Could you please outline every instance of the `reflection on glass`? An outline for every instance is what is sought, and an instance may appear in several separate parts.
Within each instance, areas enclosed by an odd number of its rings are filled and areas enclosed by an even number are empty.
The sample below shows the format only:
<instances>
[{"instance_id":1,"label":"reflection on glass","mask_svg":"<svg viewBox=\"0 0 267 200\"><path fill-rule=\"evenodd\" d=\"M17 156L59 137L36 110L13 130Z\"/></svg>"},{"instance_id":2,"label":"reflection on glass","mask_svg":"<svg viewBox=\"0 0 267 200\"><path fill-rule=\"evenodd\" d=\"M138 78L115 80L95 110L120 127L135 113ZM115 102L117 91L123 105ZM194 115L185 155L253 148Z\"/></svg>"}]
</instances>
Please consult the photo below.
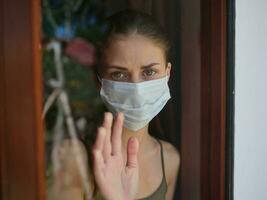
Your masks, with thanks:
<instances>
[{"instance_id":1,"label":"reflection on glass","mask_svg":"<svg viewBox=\"0 0 267 200\"><path fill-rule=\"evenodd\" d=\"M78 138L84 142L85 146L90 146L90 142L93 141L94 135L85 133L94 133L98 123L101 119L104 111L104 106L99 96L95 81L94 67L96 59L95 43L100 39L105 29L105 25L102 19L106 14L103 3L99 2L83 1L68 1L44 0L42 1L43 59L43 67L45 99L44 114L46 127L45 131L46 135L46 169L48 193L54 184L57 187L66 187L72 178L76 176L75 167L73 163L78 162L78 167L82 180L83 187L87 196L91 196L87 178L87 163L83 163L85 159L81 156L79 146L74 143L66 139L73 139ZM83 153L86 154L85 148ZM75 174L68 174L70 172Z\"/></svg>"},{"instance_id":2,"label":"reflection on glass","mask_svg":"<svg viewBox=\"0 0 267 200\"><path fill-rule=\"evenodd\" d=\"M149 134L148 124L162 109L170 98L168 83L170 75L171 65L168 54L169 43L160 28L148 17L136 12L122 12L111 19L112 27L104 20L109 13L104 3L97 1L75 1L43 0L42 8L43 14L43 62L45 97L44 111L43 115L46 126L46 157L47 191L49 199L102 199L113 196L113 199L126 198L171 199L174 193L177 173L179 166L179 155L176 149L169 143ZM121 114L116 117L112 129L112 115L106 113L103 121L103 114L107 109L115 115L120 112L125 113L123 118ZM124 128L121 127L124 117ZM96 47L101 43L101 49ZM96 129L101 125L103 129ZM147 180L152 183L147 185ZM101 88L101 99L99 94ZM107 137L111 133L111 138Z\"/></svg>"}]
</instances>

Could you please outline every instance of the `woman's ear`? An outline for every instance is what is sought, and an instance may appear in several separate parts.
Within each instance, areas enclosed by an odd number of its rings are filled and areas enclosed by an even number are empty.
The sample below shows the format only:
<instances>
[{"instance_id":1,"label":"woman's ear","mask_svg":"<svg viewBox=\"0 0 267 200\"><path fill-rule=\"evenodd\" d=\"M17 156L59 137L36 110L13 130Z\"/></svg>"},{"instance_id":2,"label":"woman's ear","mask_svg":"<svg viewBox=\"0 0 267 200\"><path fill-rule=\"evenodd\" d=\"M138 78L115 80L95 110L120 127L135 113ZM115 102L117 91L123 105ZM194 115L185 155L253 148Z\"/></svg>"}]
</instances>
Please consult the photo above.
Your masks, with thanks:
<instances>
[{"instance_id":1,"label":"woman's ear","mask_svg":"<svg viewBox=\"0 0 267 200\"><path fill-rule=\"evenodd\" d=\"M171 63L169 62L168 61L166 69L167 73L167 75L170 79L171 66L172 67Z\"/></svg>"}]
</instances>

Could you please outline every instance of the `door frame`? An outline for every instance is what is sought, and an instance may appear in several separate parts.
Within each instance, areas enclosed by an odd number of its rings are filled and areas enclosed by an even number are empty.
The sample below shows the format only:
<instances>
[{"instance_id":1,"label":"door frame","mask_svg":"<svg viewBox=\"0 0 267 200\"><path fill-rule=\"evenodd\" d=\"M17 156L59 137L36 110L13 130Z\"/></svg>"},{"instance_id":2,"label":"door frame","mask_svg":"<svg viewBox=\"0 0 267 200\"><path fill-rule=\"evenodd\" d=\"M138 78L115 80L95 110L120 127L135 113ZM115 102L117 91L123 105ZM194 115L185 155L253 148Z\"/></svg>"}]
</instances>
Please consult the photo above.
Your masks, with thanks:
<instances>
[{"instance_id":1,"label":"door frame","mask_svg":"<svg viewBox=\"0 0 267 200\"><path fill-rule=\"evenodd\" d=\"M232 199L233 165L233 153L231 149L233 148L233 91L234 85L233 64L234 16L234 0L180 0L180 6L181 11L180 18L181 35L180 39L181 93L181 167L179 184L180 186L180 198L188 200L219 200Z\"/></svg>"},{"instance_id":2,"label":"door frame","mask_svg":"<svg viewBox=\"0 0 267 200\"><path fill-rule=\"evenodd\" d=\"M23 198L29 200L45 200L45 194L44 139L42 117L41 119L43 97L42 82L41 54L40 39L40 0L0 0L0 22L1 26L0 31L0 135L1 139L0 152L0 181L1 199L6 200L15 200Z\"/></svg>"}]
</instances>

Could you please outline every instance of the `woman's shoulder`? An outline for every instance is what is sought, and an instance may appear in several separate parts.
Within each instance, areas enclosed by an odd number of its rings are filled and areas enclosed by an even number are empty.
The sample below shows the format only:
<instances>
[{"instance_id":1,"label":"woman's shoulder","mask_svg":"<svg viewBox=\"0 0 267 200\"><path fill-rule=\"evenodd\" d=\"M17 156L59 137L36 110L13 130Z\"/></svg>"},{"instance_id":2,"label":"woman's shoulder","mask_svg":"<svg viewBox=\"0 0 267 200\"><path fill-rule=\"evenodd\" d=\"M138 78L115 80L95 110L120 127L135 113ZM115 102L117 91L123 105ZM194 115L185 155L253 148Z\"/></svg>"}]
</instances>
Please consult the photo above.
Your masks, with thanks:
<instances>
[{"instance_id":1,"label":"woman's shoulder","mask_svg":"<svg viewBox=\"0 0 267 200\"><path fill-rule=\"evenodd\" d=\"M176 174L178 175L178 172L180 164L180 154L178 150L177 150L175 146L168 142L163 140L160 140L161 144L162 144L163 148L164 161L166 178L168 183L169 183L175 180L176 178L177 177L173 175Z\"/></svg>"},{"instance_id":2,"label":"woman's shoulder","mask_svg":"<svg viewBox=\"0 0 267 200\"><path fill-rule=\"evenodd\" d=\"M177 150L175 146L168 142L163 140L160 140L161 143L163 147L164 158L164 162L165 160L168 161L173 161L177 166L180 162L180 154L178 150Z\"/></svg>"}]
</instances>

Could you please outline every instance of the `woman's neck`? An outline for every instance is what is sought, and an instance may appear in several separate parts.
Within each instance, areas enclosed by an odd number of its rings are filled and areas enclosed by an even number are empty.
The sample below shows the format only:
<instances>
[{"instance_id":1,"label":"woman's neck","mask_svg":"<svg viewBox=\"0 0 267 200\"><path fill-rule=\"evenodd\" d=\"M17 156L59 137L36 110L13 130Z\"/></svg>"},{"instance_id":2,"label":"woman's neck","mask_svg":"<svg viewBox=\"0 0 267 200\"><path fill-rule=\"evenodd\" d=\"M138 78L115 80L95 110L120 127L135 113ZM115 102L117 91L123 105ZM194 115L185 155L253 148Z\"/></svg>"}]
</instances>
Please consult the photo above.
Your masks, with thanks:
<instances>
[{"instance_id":1,"label":"woman's neck","mask_svg":"<svg viewBox=\"0 0 267 200\"><path fill-rule=\"evenodd\" d=\"M122 146L126 151L127 144L130 137L134 137L138 139L139 143L139 151L143 151L146 146L151 142L151 137L148 132L148 125L143 128L137 131L132 131L126 128L123 128L122 137Z\"/></svg>"}]
</instances>

